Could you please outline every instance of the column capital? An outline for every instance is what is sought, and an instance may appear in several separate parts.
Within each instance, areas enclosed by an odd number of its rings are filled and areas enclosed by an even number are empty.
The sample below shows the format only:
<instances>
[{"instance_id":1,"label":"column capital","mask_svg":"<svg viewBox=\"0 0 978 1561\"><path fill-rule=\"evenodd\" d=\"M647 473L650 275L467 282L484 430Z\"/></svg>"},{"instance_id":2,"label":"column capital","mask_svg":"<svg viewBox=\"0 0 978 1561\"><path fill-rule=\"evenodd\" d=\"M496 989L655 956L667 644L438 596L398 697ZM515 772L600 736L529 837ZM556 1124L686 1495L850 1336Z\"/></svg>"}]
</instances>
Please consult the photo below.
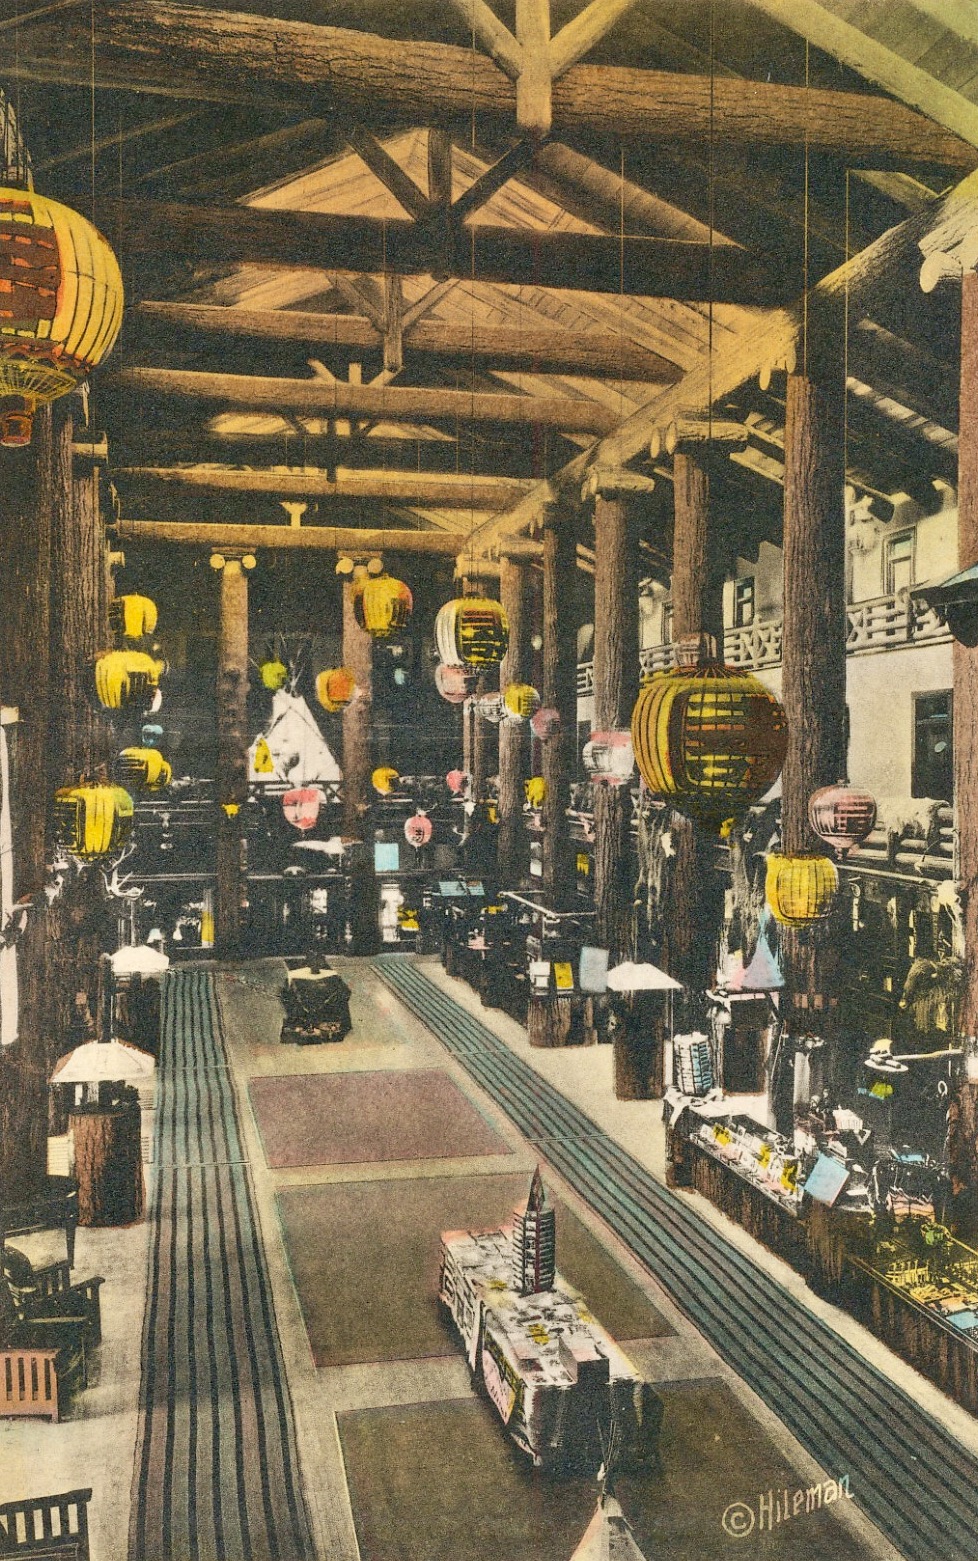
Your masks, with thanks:
<instances>
[{"instance_id":1,"label":"column capital","mask_svg":"<svg viewBox=\"0 0 978 1561\"><path fill-rule=\"evenodd\" d=\"M234 549L224 548L220 551L215 551L211 553L209 561L211 567L217 571L223 571L230 565L236 565L249 572L257 566L257 560L254 554L243 549Z\"/></svg>"},{"instance_id":2,"label":"column capital","mask_svg":"<svg viewBox=\"0 0 978 1561\"><path fill-rule=\"evenodd\" d=\"M654 489L656 481L653 477L625 468L594 465L588 469L581 490L582 502L588 502L597 497L608 499L620 498L629 495L650 494Z\"/></svg>"},{"instance_id":3,"label":"column capital","mask_svg":"<svg viewBox=\"0 0 978 1561\"><path fill-rule=\"evenodd\" d=\"M972 229L956 242L935 243L932 235L930 243L923 239L919 246L924 256L919 275L919 281L922 292L929 293L953 283L960 283L965 273L978 268L978 231Z\"/></svg>"},{"instance_id":4,"label":"column capital","mask_svg":"<svg viewBox=\"0 0 978 1561\"><path fill-rule=\"evenodd\" d=\"M691 453L695 452L707 456L713 450L725 455L731 448L742 449L747 447L749 431L746 425L736 420L711 417L705 414L683 414L676 418L664 429L655 431L650 442L650 454L654 460L664 454Z\"/></svg>"}]
</instances>

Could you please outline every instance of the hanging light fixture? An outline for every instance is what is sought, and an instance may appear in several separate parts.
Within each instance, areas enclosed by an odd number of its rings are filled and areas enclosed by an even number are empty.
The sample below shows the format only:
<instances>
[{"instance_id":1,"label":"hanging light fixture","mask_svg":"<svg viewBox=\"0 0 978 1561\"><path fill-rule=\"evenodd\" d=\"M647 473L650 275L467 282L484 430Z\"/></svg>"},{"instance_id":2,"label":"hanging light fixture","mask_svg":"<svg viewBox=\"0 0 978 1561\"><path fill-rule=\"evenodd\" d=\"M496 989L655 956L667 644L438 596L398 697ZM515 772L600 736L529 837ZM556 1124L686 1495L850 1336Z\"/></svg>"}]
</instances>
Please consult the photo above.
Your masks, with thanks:
<instances>
[{"instance_id":1,"label":"hanging light fixture","mask_svg":"<svg viewBox=\"0 0 978 1561\"><path fill-rule=\"evenodd\" d=\"M458 795L463 793L470 779L469 775L460 769L453 769L446 774L446 783L453 794Z\"/></svg>"},{"instance_id":2,"label":"hanging light fixture","mask_svg":"<svg viewBox=\"0 0 978 1561\"><path fill-rule=\"evenodd\" d=\"M259 666L259 676L264 687L271 692L276 692L284 687L288 677L288 668L278 657L272 656L262 661Z\"/></svg>"},{"instance_id":3,"label":"hanging light fixture","mask_svg":"<svg viewBox=\"0 0 978 1561\"><path fill-rule=\"evenodd\" d=\"M832 911L839 885L838 869L829 857L813 852L790 854L773 852L768 856L765 885L766 901L776 921L789 927L805 928L827 917Z\"/></svg>"},{"instance_id":4,"label":"hanging light fixture","mask_svg":"<svg viewBox=\"0 0 978 1561\"><path fill-rule=\"evenodd\" d=\"M582 757L585 770L592 781L618 786L629 781L634 771L635 759L630 733L625 731L600 731L592 733L590 740L584 746Z\"/></svg>"},{"instance_id":5,"label":"hanging light fixture","mask_svg":"<svg viewBox=\"0 0 978 1561\"><path fill-rule=\"evenodd\" d=\"M323 794L318 787L302 787L285 792L282 797L283 812L287 821L302 832L312 829L317 823L321 804L323 800Z\"/></svg>"},{"instance_id":6,"label":"hanging light fixture","mask_svg":"<svg viewBox=\"0 0 978 1561\"><path fill-rule=\"evenodd\" d=\"M376 639L384 640L394 637L406 627L413 610L413 598L409 587L402 581L386 574L375 576L364 574L354 581L352 588L354 612L358 625Z\"/></svg>"},{"instance_id":7,"label":"hanging light fixture","mask_svg":"<svg viewBox=\"0 0 978 1561\"><path fill-rule=\"evenodd\" d=\"M108 609L110 627L121 639L138 640L155 632L158 619L158 611L155 602L149 597L136 594L124 594L114 598Z\"/></svg>"},{"instance_id":8,"label":"hanging light fixture","mask_svg":"<svg viewBox=\"0 0 978 1561\"><path fill-rule=\"evenodd\" d=\"M335 713L343 710L350 704L358 691L353 673L345 667L326 669L316 677L316 691L319 702L328 712Z\"/></svg>"},{"instance_id":9,"label":"hanging light fixture","mask_svg":"<svg viewBox=\"0 0 978 1561\"><path fill-rule=\"evenodd\" d=\"M149 706L159 688L160 679L166 670L166 663L140 651L120 650L105 653L95 661L95 690L99 702L105 709L119 709L138 705Z\"/></svg>"},{"instance_id":10,"label":"hanging light fixture","mask_svg":"<svg viewBox=\"0 0 978 1561\"><path fill-rule=\"evenodd\" d=\"M492 725L498 725L506 718L506 707L503 696L499 691L487 691L475 697L475 709L478 716Z\"/></svg>"},{"instance_id":11,"label":"hanging light fixture","mask_svg":"<svg viewBox=\"0 0 978 1561\"><path fill-rule=\"evenodd\" d=\"M130 839L133 822L133 799L124 788L103 781L91 782L84 779L77 785L57 790L54 797L53 818L55 838L71 855L84 862L95 861L121 851Z\"/></svg>"},{"instance_id":12,"label":"hanging light fixture","mask_svg":"<svg viewBox=\"0 0 978 1561\"><path fill-rule=\"evenodd\" d=\"M138 790L157 792L165 789L172 781L172 766L157 749L148 747L128 747L121 751L116 761L115 770L119 782Z\"/></svg>"},{"instance_id":13,"label":"hanging light fixture","mask_svg":"<svg viewBox=\"0 0 978 1561\"><path fill-rule=\"evenodd\" d=\"M123 286L118 264L110 246L92 224L70 208L27 189L0 186L0 446L21 447L30 443L34 414L39 406L52 402L80 384L111 350L119 332L123 310Z\"/></svg>"},{"instance_id":14,"label":"hanging light fixture","mask_svg":"<svg viewBox=\"0 0 978 1561\"><path fill-rule=\"evenodd\" d=\"M533 733L540 741L547 741L560 731L560 716L558 711L552 707L542 706L530 719L530 726Z\"/></svg>"},{"instance_id":15,"label":"hanging light fixture","mask_svg":"<svg viewBox=\"0 0 978 1561\"><path fill-rule=\"evenodd\" d=\"M504 700L507 712L517 721L529 721L539 709L541 704L540 694L532 685L521 683L511 683L504 689Z\"/></svg>"},{"instance_id":16,"label":"hanging light fixture","mask_svg":"<svg viewBox=\"0 0 978 1561\"><path fill-rule=\"evenodd\" d=\"M438 612L435 625L436 647L442 662L447 665L467 665L481 667L497 665L506 653L509 641L508 620L500 601L477 597L462 597L446 602Z\"/></svg>"},{"instance_id":17,"label":"hanging light fixture","mask_svg":"<svg viewBox=\"0 0 978 1561\"><path fill-rule=\"evenodd\" d=\"M437 690L443 699L452 704L462 704L475 690L478 676L459 664L451 664L439 663L435 670L435 682Z\"/></svg>"},{"instance_id":18,"label":"hanging light fixture","mask_svg":"<svg viewBox=\"0 0 978 1561\"><path fill-rule=\"evenodd\" d=\"M639 770L648 790L704 826L716 829L731 818L739 817L770 788L780 773L788 743L785 713L776 697L753 675L712 659L712 645L697 650L697 659L652 675L640 693L631 718L631 738Z\"/></svg>"},{"instance_id":19,"label":"hanging light fixture","mask_svg":"<svg viewBox=\"0 0 978 1561\"><path fill-rule=\"evenodd\" d=\"M405 821L404 828L405 838L410 845L416 849L422 849L430 842L433 832L432 820L420 810Z\"/></svg>"},{"instance_id":20,"label":"hanging light fixture","mask_svg":"<svg viewBox=\"0 0 978 1561\"><path fill-rule=\"evenodd\" d=\"M375 790L381 795L390 795L394 787L400 778L399 772L393 767L389 766L379 766L374 769L371 776L371 782Z\"/></svg>"},{"instance_id":21,"label":"hanging light fixture","mask_svg":"<svg viewBox=\"0 0 978 1561\"><path fill-rule=\"evenodd\" d=\"M833 848L838 858L842 860L873 831L876 821L877 811L875 799L868 791L851 785L844 779L835 784L820 788L813 793L809 802L809 821L815 834Z\"/></svg>"}]
</instances>

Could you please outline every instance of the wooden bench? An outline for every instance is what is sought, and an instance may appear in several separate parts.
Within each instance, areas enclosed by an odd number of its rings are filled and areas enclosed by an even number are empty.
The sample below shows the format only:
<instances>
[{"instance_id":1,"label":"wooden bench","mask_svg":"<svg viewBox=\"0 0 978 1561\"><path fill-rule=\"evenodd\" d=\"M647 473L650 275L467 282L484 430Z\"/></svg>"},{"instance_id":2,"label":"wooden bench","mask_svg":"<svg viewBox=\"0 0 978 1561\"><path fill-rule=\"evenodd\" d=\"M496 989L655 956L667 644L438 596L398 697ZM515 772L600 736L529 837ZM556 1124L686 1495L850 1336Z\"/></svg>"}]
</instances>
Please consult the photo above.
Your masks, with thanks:
<instances>
[{"instance_id":1,"label":"wooden bench","mask_svg":"<svg viewBox=\"0 0 978 1561\"><path fill-rule=\"evenodd\" d=\"M66 1373L59 1369L65 1351L55 1348L6 1347L0 1350L0 1417L25 1416L48 1418L57 1423L69 1397L66 1383ZM0 1554L4 1553L0 1543Z\"/></svg>"},{"instance_id":2,"label":"wooden bench","mask_svg":"<svg viewBox=\"0 0 978 1561\"><path fill-rule=\"evenodd\" d=\"M0 1556L20 1556L39 1561L43 1558L56 1558L60 1561L89 1561L88 1504L92 1495L91 1489L73 1491L57 1496L25 1499L0 1504Z\"/></svg>"}]
</instances>

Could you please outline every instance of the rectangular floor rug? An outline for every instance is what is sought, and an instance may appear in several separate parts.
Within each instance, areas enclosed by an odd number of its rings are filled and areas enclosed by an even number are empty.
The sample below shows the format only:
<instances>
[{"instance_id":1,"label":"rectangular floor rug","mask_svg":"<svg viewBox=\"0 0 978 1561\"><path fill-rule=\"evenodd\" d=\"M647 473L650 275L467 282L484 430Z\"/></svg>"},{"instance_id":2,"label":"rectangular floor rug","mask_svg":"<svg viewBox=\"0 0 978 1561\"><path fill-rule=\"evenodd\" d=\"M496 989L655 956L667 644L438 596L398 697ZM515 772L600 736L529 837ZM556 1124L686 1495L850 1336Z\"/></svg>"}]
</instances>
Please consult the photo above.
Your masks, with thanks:
<instances>
[{"instance_id":1,"label":"rectangular floor rug","mask_svg":"<svg viewBox=\"0 0 978 1561\"><path fill-rule=\"evenodd\" d=\"M529 1176L480 1175L334 1184L283 1188L277 1196L286 1246L312 1350L318 1366L448 1356L460 1348L450 1325L442 1318L437 1301L440 1231L455 1228L493 1228L506 1221L517 1202L526 1202ZM649 1338L673 1332L670 1326L608 1252L566 1207L557 1202L557 1255L560 1271L582 1291L599 1319L618 1340Z\"/></svg>"},{"instance_id":2,"label":"rectangular floor rug","mask_svg":"<svg viewBox=\"0 0 978 1561\"><path fill-rule=\"evenodd\" d=\"M451 1158L509 1154L511 1149L442 1069L404 1071L355 1071L323 1075L294 1075L252 1078L248 1086L268 1165L274 1169L347 1163Z\"/></svg>"},{"instance_id":3,"label":"rectangular floor rug","mask_svg":"<svg viewBox=\"0 0 978 1561\"><path fill-rule=\"evenodd\" d=\"M557 1480L539 1476L513 1447L488 1400L479 1399L343 1412L338 1418L361 1561L549 1561L569 1561L596 1508L596 1483L582 1478ZM776 1496L808 1487L724 1382L708 1380L665 1386L661 1472L619 1478L615 1489L638 1544L649 1561L712 1561L750 1557L750 1561L859 1561L863 1549L838 1521L830 1504L774 1523Z\"/></svg>"}]
</instances>

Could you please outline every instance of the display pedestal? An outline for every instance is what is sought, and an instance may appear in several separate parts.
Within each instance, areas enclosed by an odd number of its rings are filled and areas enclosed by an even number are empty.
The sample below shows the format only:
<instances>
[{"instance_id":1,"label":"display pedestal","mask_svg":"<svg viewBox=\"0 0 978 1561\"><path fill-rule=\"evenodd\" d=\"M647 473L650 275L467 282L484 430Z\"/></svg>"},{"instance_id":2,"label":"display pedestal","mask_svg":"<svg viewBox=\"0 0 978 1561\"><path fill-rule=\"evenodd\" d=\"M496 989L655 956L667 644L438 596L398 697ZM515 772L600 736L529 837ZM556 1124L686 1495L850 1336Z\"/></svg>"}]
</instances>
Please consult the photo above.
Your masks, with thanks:
<instances>
[{"instance_id":1,"label":"display pedestal","mask_svg":"<svg viewBox=\"0 0 978 1561\"><path fill-rule=\"evenodd\" d=\"M585 1043L585 1000L571 997L553 998L532 998L528 1006L527 1021L528 1040L531 1046L548 1048L581 1045Z\"/></svg>"},{"instance_id":2,"label":"display pedestal","mask_svg":"<svg viewBox=\"0 0 978 1561\"><path fill-rule=\"evenodd\" d=\"M119 1226L131 1224L142 1217L144 1210L144 1189L140 1134L140 1113L138 1102L76 1109L69 1114L69 1129L73 1136L75 1153L75 1173L78 1183L78 1223L83 1226Z\"/></svg>"}]
</instances>

